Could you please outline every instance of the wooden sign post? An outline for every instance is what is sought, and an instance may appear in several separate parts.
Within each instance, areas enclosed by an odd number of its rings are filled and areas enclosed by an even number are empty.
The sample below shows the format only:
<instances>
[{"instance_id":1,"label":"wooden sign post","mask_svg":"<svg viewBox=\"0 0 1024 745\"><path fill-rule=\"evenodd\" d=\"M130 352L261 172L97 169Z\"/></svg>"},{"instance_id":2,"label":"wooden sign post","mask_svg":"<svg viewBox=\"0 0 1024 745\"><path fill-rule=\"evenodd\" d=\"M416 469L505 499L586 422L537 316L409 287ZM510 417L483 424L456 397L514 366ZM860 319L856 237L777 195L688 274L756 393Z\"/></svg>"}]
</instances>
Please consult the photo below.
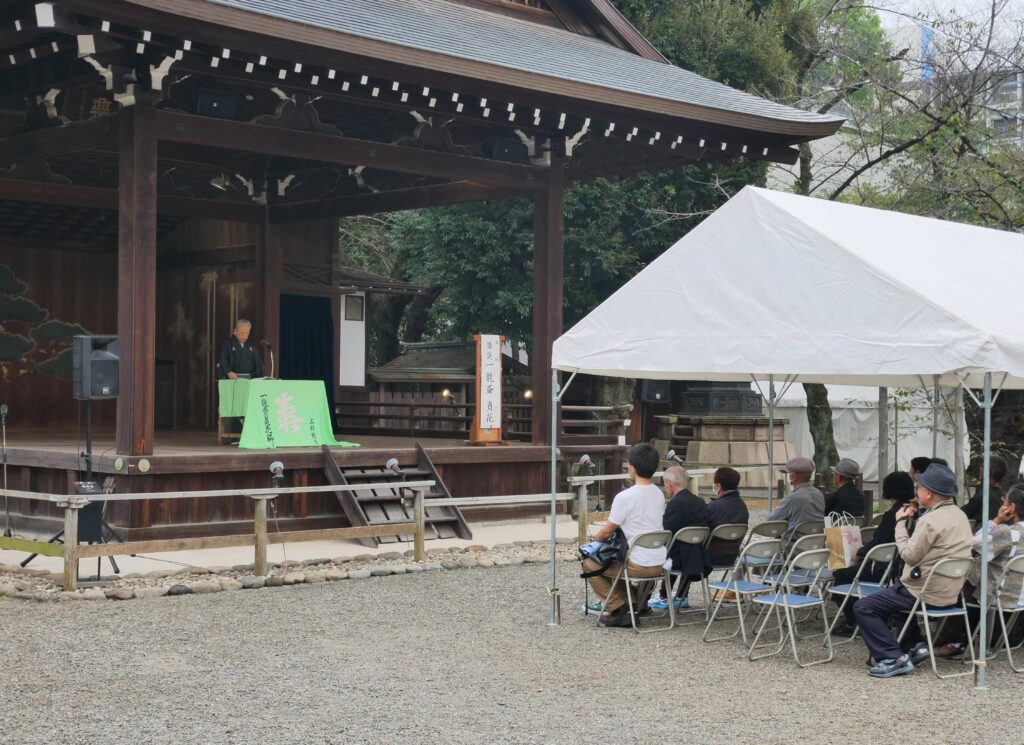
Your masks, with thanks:
<instances>
[{"instance_id":1,"label":"wooden sign post","mask_svg":"<svg viewBox=\"0 0 1024 745\"><path fill-rule=\"evenodd\" d=\"M476 398L477 404L470 434L469 444L485 446L490 445L510 445L502 437L502 345L505 338L499 335L478 334L474 336L476 344Z\"/></svg>"}]
</instances>

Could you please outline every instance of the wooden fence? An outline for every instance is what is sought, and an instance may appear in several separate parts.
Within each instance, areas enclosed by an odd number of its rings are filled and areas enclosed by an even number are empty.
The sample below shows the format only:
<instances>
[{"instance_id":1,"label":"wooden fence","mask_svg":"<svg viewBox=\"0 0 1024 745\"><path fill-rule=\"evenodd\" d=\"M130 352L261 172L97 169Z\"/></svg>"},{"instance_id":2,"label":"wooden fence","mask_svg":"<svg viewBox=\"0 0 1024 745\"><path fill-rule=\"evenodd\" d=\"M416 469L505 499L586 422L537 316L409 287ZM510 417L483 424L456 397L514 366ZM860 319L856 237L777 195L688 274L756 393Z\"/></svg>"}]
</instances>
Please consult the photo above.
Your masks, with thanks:
<instances>
[{"instance_id":1,"label":"wooden fence","mask_svg":"<svg viewBox=\"0 0 1024 745\"><path fill-rule=\"evenodd\" d=\"M0 549L20 551L64 559L63 586L66 591L75 591L78 580L78 561L85 558L232 547L254 546L254 574L261 576L267 575L267 545L319 540L341 540L407 534L414 535L414 561L424 561L425 506L449 506L456 507L493 506L550 502L551 494L506 495L485 497L442 498L425 499L425 495L436 483L431 480L402 482L401 487L410 491L414 515L413 521L394 522L378 525L312 530L268 532L267 501L280 495L294 493L337 492L337 485L254 489L112 494L103 495L103 501L212 498L244 495L254 500L254 528L253 533L83 545L78 543L78 512L92 501L79 495L60 495L0 489L0 496L53 503L65 510L63 545L36 540L0 536ZM343 490L356 492L395 488L395 481L346 485ZM555 496L561 502L575 499L574 493L560 493Z\"/></svg>"}]
</instances>

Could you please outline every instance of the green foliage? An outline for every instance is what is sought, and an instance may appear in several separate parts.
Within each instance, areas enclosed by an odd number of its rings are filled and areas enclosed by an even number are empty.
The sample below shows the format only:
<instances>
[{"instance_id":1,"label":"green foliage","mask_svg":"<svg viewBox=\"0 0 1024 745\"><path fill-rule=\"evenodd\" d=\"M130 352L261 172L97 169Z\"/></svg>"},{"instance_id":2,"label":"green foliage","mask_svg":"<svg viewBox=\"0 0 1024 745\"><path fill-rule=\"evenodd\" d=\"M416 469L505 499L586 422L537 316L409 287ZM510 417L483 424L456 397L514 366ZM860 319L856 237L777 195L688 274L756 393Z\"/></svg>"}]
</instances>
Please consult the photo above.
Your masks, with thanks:
<instances>
[{"instance_id":1,"label":"green foliage","mask_svg":"<svg viewBox=\"0 0 1024 745\"><path fill-rule=\"evenodd\" d=\"M73 352L70 348L55 356L40 363L36 366L36 370L40 373L70 380L73 374Z\"/></svg>"},{"instance_id":2,"label":"green foliage","mask_svg":"<svg viewBox=\"0 0 1024 745\"><path fill-rule=\"evenodd\" d=\"M0 331L0 362L15 362L21 359L24 354L32 350L35 345L31 340L21 335Z\"/></svg>"},{"instance_id":3,"label":"green foliage","mask_svg":"<svg viewBox=\"0 0 1024 745\"><path fill-rule=\"evenodd\" d=\"M57 320L49 320L30 330L30 335L35 341L43 343L51 342L71 345L74 335L84 335L88 333L85 329L76 324L72 324Z\"/></svg>"},{"instance_id":4,"label":"green foliage","mask_svg":"<svg viewBox=\"0 0 1024 745\"><path fill-rule=\"evenodd\" d=\"M27 289L27 284L17 278L8 265L0 265L0 293L4 293L12 295L19 295Z\"/></svg>"},{"instance_id":5,"label":"green foliage","mask_svg":"<svg viewBox=\"0 0 1024 745\"><path fill-rule=\"evenodd\" d=\"M16 297L0 292L0 322L7 321L14 321L34 323L44 320L47 316L47 311L41 308L29 299L21 297Z\"/></svg>"}]
</instances>

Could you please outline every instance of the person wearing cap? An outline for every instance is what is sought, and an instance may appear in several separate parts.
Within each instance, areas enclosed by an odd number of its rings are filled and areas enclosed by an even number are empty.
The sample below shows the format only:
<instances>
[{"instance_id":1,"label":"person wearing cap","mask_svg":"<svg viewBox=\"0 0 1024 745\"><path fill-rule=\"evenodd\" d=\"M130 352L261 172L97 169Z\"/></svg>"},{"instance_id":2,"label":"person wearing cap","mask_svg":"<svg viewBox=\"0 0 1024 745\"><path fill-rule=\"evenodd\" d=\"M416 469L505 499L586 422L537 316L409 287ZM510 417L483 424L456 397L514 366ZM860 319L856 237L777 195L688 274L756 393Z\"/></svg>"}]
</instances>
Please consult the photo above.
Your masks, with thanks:
<instances>
[{"instance_id":1,"label":"person wearing cap","mask_svg":"<svg viewBox=\"0 0 1024 745\"><path fill-rule=\"evenodd\" d=\"M808 457L796 457L789 460L782 470L787 473L792 490L773 511L767 515L767 520L785 520L789 523L784 538L791 541L796 538L796 527L802 523L812 521L820 521L824 519L825 499L823 493L810 483L815 470L814 462Z\"/></svg>"},{"instance_id":2,"label":"person wearing cap","mask_svg":"<svg viewBox=\"0 0 1024 745\"><path fill-rule=\"evenodd\" d=\"M920 632L912 618L902 648L889 624L894 615L907 612L914 606L932 569L940 560L948 558L970 558L973 537L966 517L953 501L957 493L955 476L948 466L933 463L918 479L916 487L919 508L927 511L917 518L913 536L908 533L908 521L918 516L918 508L911 501L896 512L895 540L900 557L905 563L902 575L889 587L855 603L854 615L875 664L868 672L872 677L887 678L908 673L929 657L927 645L920 641ZM949 606L957 602L964 580L936 576L931 580L925 600L932 608Z\"/></svg>"},{"instance_id":3,"label":"person wearing cap","mask_svg":"<svg viewBox=\"0 0 1024 745\"><path fill-rule=\"evenodd\" d=\"M855 480L860 471L860 467L857 462L849 458L842 458L836 466L830 467L833 474L833 479L836 490L826 497L825 513L845 513L855 516L862 516L864 512L864 495L856 485Z\"/></svg>"}]
</instances>

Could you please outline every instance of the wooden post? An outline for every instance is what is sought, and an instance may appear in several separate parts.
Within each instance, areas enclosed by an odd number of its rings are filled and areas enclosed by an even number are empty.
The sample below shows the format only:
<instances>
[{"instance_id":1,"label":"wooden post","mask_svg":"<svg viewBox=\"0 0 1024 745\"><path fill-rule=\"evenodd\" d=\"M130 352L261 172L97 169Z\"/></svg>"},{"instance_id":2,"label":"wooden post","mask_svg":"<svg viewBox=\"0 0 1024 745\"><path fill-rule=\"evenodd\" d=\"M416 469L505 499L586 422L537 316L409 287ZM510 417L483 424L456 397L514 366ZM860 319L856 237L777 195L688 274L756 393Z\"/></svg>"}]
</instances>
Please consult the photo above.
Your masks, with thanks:
<instances>
[{"instance_id":1,"label":"wooden post","mask_svg":"<svg viewBox=\"0 0 1024 745\"><path fill-rule=\"evenodd\" d=\"M425 514L424 497L425 493L423 489L416 489L414 499L414 518L416 525L416 531L414 535L414 561L419 562L423 562L425 558L424 542L425 536Z\"/></svg>"},{"instance_id":2,"label":"wooden post","mask_svg":"<svg viewBox=\"0 0 1024 745\"><path fill-rule=\"evenodd\" d=\"M577 486L577 510L578 532L578 544L581 545L587 543L587 535L589 504L588 499L588 485L584 483Z\"/></svg>"},{"instance_id":3,"label":"wooden post","mask_svg":"<svg viewBox=\"0 0 1024 745\"><path fill-rule=\"evenodd\" d=\"M268 545L267 522L267 498L256 498L254 505L255 509L254 516L255 549L254 568L254 575L263 577L267 575L267 555Z\"/></svg>"},{"instance_id":4,"label":"wooden post","mask_svg":"<svg viewBox=\"0 0 1024 745\"><path fill-rule=\"evenodd\" d=\"M151 106L140 103L126 109L120 114L119 163L118 321L117 330L120 341L120 394L117 401L116 450L121 455L152 455L155 411L156 257L157 189L157 144L155 126L155 111Z\"/></svg>"},{"instance_id":5,"label":"wooden post","mask_svg":"<svg viewBox=\"0 0 1024 745\"><path fill-rule=\"evenodd\" d=\"M563 301L564 187L563 158L553 154L546 188L536 193L534 199L533 324L533 342L530 357L533 399L532 426L532 444L551 444L551 364L552 342L562 333Z\"/></svg>"},{"instance_id":6,"label":"wooden post","mask_svg":"<svg viewBox=\"0 0 1024 745\"><path fill-rule=\"evenodd\" d=\"M262 209L262 218L258 226L255 255L256 261L256 281L258 289L256 300L258 306L253 314L257 324L256 335L261 339L268 341L275 351L275 367L274 376L280 379L280 303L283 266L283 258L279 233L288 226L270 226L267 208ZM269 375L269 357L264 361Z\"/></svg>"},{"instance_id":7,"label":"wooden post","mask_svg":"<svg viewBox=\"0 0 1024 745\"><path fill-rule=\"evenodd\" d=\"M73 593L77 588L78 564L77 550L78 530L78 512L81 505L70 502L65 506L64 541L64 591Z\"/></svg>"}]
</instances>

